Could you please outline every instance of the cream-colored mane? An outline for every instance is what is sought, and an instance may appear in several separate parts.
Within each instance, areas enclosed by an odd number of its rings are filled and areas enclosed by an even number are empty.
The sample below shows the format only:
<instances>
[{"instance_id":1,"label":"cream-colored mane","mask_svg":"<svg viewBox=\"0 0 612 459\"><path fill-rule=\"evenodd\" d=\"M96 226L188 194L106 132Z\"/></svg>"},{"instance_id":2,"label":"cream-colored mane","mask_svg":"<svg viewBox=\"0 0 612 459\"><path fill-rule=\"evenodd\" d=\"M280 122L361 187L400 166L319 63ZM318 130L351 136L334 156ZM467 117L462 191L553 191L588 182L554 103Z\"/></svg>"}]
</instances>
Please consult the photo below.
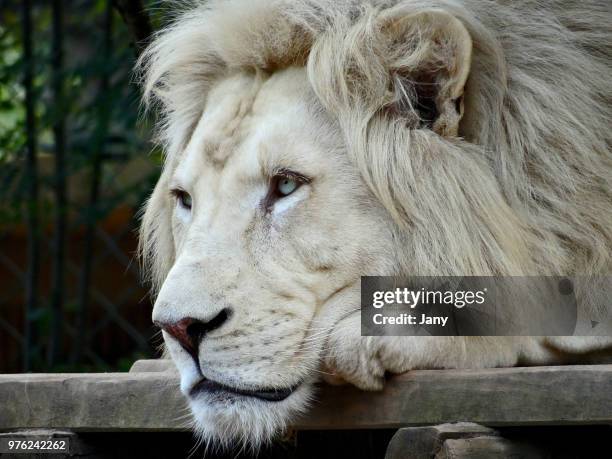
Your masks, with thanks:
<instances>
[{"instance_id":1,"label":"cream-colored mane","mask_svg":"<svg viewBox=\"0 0 612 459\"><path fill-rule=\"evenodd\" d=\"M348 157L369 190L391 217L389 227L399 248L394 256L394 273L408 275L588 275L612 273L612 33L612 12L608 1L548 1L428 0L378 1L292 0L278 1L229 0L196 2L157 36L139 62L146 102L160 109L159 138L167 157L158 186L147 206L142 225L141 251L156 292L161 288L177 257L171 226L171 207L166 189L204 113L209 92L220 81L238 72L268 76L293 67L305 67L312 92L310 103L332 120L342 137ZM380 346L403 346L410 359L399 362L396 353L372 372L399 371L417 367L514 365L519 360L537 363L552 361L546 351L521 342L494 339L471 352L469 339L461 347L465 353L444 359L420 360L414 355L427 354L427 341L386 342ZM320 358L341 376L364 388L376 388L380 380L343 370L350 357L335 349L332 339ZM554 338L547 344L569 352L585 352L610 343L591 339L583 342ZM281 425L270 421L271 427L250 441L259 441Z\"/></svg>"},{"instance_id":2,"label":"cream-colored mane","mask_svg":"<svg viewBox=\"0 0 612 459\"><path fill-rule=\"evenodd\" d=\"M413 268L427 274L486 273L568 273L609 272L612 261L612 157L610 153L612 112L612 54L610 14L608 2L549 2L550 8L537 9L536 2L514 2L514 6L479 0L380 2L301 0L295 1L209 1L180 15L149 48L142 59L145 100L158 103L163 117L159 133L170 163L184 145L205 104L207 91L216 79L233 69L260 69L271 72L286 66L307 64L311 81L322 104L342 121L349 150L370 187L401 224L422 230L423 237L406 248ZM387 16L415 15L423 11L444 10L458 18L469 31L473 44L472 67L466 89L465 112L458 138L450 142L428 131L405 129L415 122L413 110L402 111L400 121L380 108L386 105L410 103L410 67L426 53L409 41L388 48L374 22L378 6L396 3ZM489 187L500 186L508 205L513 208L529 242L529 258L518 265L505 229L506 220L516 218L500 209L490 216L491 227L477 232L462 216L468 209L488 213ZM156 231L158 217L152 212L144 217L142 244L157 286L163 281L173 256L164 240L168 231ZM494 171L496 183L476 168L471 170L474 189L458 192L456 182L446 178L467 155ZM415 180L423 169L438 177L435 186ZM424 160L416 164L411 158L425 156L411 151L429 151ZM352 72L350 83L344 79L349 66Z\"/></svg>"}]
</instances>

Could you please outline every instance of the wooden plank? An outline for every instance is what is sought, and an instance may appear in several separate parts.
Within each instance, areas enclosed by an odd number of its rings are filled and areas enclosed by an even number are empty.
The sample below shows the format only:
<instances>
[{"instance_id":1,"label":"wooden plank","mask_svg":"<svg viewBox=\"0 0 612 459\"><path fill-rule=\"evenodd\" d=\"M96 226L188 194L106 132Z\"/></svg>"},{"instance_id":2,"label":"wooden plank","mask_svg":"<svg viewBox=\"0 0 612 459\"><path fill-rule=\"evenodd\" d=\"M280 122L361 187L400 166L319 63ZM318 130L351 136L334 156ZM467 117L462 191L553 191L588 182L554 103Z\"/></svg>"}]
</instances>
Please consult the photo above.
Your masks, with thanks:
<instances>
[{"instance_id":1,"label":"wooden plank","mask_svg":"<svg viewBox=\"0 0 612 459\"><path fill-rule=\"evenodd\" d=\"M533 459L545 459L551 457L547 452L527 443L514 441L504 438L488 436L460 439L450 439L444 442L439 452L436 454L435 459L505 459L510 458Z\"/></svg>"},{"instance_id":2,"label":"wooden plank","mask_svg":"<svg viewBox=\"0 0 612 459\"><path fill-rule=\"evenodd\" d=\"M410 459L429 459L434 458L446 441L450 439L466 439L478 437L494 437L498 435L498 432L488 427L472 423L451 423L434 426L408 427L398 429L391 439L386 450L385 459L406 459L408 450L410 455Z\"/></svg>"},{"instance_id":3,"label":"wooden plank","mask_svg":"<svg viewBox=\"0 0 612 459\"><path fill-rule=\"evenodd\" d=\"M175 367L172 361L168 359L142 359L134 362L129 370L130 373L155 372L176 371Z\"/></svg>"},{"instance_id":4,"label":"wooden plank","mask_svg":"<svg viewBox=\"0 0 612 459\"><path fill-rule=\"evenodd\" d=\"M64 428L76 431L113 431L134 430L139 431L186 430L189 420L187 406L178 388L178 378L175 373L107 373L85 374L28 374L0 375L0 430L11 430L17 428Z\"/></svg>"},{"instance_id":5,"label":"wooden plank","mask_svg":"<svg viewBox=\"0 0 612 459\"><path fill-rule=\"evenodd\" d=\"M294 423L295 429L384 428L440 424L448 422L467 421L492 426L519 425L612 424L612 365L586 365L580 366L540 367L478 370L421 370L390 378L383 392L362 392L350 386L322 386L317 400L308 414ZM174 431L187 429L189 418L185 402L178 390L178 379L175 372L136 372L132 373L70 374L18 374L0 375L0 431L20 428L63 428L78 431Z\"/></svg>"},{"instance_id":6,"label":"wooden plank","mask_svg":"<svg viewBox=\"0 0 612 459\"><path fill-rule=\"evenodd\" d=\"M491 426L525 425L600 424L612 424L612 365L577 365L579 366L528 367L476 370L418 370L390 379L382 392L364 393L352 387L326 387L308 416L296 426L300 428L315 428L319 426L332 426L336 428L393 428L405 426L431 425L461 421L473 422Z\"/></svg>"}]
</instances>

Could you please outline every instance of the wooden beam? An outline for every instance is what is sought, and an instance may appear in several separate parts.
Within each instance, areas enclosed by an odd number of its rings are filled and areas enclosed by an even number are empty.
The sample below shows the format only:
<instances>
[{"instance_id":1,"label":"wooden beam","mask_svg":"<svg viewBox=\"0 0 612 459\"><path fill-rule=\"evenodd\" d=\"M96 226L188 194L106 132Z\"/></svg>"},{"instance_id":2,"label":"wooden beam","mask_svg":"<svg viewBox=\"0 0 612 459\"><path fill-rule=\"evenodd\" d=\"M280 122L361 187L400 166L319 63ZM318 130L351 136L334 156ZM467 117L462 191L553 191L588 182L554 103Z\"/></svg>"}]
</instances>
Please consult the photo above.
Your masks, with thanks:
<instances>
[{"instance_id":1,"label":"wooden beam","mask_svg":"<svg viewBox=\"0 0 612 459\"><path fill-rule=\"evenodd\" d=\"M468 421L490 426L586 424L612 424L612 365L581 365L583 366L526 367L478 370L422 370L410 372L390 379L382 392L363 393L351 387L326 387L308 417L297 425L304 428L313 428L319 425L331 428L348 428L354 426L368 428L392 428L406 426L430 425L460 421Z\"/></svg>"},{"instance_id":2,"label":"wooden beam","mask_svg":"<svg viewBox=\"0 0 612 459\"><path fill-rule=\"evenodd\" d=\"M387 428L437 424L459 421L469 421L491 426L530 425L612 424L612 365L585 365L579 366L540 367L478 370L421 370L390 378L382 392L362 392L350 386L321 386L318 398L307 415L295 422L295 429ZM188 429L189 417L185 402L178 390L178 377L173 371L149 371L145 372L85 374L18 374L0 375L0 431L21 428L60 428L78 431L172 431Z\"/></svg>"}]
</instances>

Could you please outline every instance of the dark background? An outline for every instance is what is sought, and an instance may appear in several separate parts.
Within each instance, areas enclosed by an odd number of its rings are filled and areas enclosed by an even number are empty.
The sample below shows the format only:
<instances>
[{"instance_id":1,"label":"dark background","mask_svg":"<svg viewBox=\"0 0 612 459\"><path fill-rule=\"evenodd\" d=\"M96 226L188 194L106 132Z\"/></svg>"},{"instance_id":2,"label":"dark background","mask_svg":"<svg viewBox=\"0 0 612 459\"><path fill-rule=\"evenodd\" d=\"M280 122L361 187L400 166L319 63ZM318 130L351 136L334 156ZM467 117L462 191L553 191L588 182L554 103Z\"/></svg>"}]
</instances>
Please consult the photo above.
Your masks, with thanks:
<instances>
[{"instance_id":1,"label":"dark background","mask_svg":"<svg viewBox=\"0 0 612 459\"><path fill-rule=\"evenodd\" d=\"M138 211L156 181L162 153L150 143L152 119L143 113L133 71L137 56L152 34L168 20L170 13L159 1L122 0L0 0L0 373L30 371L126 371L135 359L155 356L160 341L150 321L151 301L141 280L136 255Z\"/></svg>"}]
</instances>

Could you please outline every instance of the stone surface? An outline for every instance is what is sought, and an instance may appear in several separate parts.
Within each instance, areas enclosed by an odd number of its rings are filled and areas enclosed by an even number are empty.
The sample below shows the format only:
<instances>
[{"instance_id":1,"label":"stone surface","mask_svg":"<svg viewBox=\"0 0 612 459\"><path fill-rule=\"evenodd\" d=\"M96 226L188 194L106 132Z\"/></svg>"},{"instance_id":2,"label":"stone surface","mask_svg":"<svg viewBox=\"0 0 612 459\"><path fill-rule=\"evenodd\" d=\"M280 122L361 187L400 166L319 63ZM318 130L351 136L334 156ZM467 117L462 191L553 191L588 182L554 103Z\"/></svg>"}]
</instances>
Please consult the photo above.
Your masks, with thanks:
<instances>
[{"instance_id":1,"label":"stone surface","mask_svg":"<svg viewBox=\"0 0 612 459\"><path fill-rule=\"evenodd\" d=\"M294 427L298 429L389 428L442 424L448 422L469 421L491 426L532 425L612 424L612 365L585 365L579 366L542 367L478 370L421 370L390 378L383 392L362 392L350 386L323 386L309 413L296 421ZM0 375L0 431L22 428L54 428L78 431L178 431L187 429L189 418L185 402L178 389L178 375L174 372L139 371L127 373L72 374L16 374Z\"/></svg>"}]
</instances>

